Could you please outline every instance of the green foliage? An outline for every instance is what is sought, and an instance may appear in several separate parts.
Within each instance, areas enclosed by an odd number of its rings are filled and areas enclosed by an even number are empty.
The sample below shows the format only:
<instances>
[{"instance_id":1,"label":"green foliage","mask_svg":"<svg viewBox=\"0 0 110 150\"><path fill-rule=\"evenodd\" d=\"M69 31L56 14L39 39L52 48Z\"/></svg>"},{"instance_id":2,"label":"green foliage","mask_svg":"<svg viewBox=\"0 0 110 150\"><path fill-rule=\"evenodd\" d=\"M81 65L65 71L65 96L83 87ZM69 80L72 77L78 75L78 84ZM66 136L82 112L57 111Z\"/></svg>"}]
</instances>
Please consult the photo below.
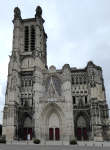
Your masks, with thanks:
<instances>
[{"instance_id":1,"label":"green foliage","mask_svg":"<svg viewBox=\"0 0 110 150\"><path fill-rule=\"evenodd\" d=\"M0 139L0 143L6 143L6 140L2 139Z\"/></svg>"},{"instance_id":2,"label":"green foliage","mask_svg":"<svg viewBox=\"0 0 110 150\"><path fill-rule=\"evenodd\" d=\"M75 140L71 140L70 143L70 145L76 145L77 143L77 141Z\"/></svg>"},{"instance_id":3,"label":"green foliage","mask_svg":"<svg viewBox=\"0 0 110 150\"><path fill-rule=\"evenodd\" d=\"M41 141L38 139L36 139L32 142L35 144L39 144Z\"/></svg>"}]
</instances>

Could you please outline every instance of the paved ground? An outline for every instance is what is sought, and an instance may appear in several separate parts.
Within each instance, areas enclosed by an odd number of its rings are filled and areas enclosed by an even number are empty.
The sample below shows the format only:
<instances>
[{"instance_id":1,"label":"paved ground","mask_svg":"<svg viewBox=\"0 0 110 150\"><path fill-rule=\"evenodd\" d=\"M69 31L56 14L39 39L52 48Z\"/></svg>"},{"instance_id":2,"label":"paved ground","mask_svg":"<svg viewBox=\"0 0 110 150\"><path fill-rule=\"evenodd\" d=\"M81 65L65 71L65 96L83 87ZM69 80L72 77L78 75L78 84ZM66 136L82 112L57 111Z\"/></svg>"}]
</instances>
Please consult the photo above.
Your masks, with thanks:
<instances>
[{"instance_id":1,"label":"paved ground","mask_svg":"<svg viewBox=\"0 0 110 150\"><path fill-rule=\"evenodd\" d=\"M87 141L82 141L84 142L78 141L78 146L93 146L91 147L95 146L99 146L102 147L100 146L106 147L110 147L110 141L108 142L101 142ZM40 141L42 142L38 145L49 145L47 146L52 145L53 145L56 146L54 145L59 146L57 145L62 146L70 146L69 141ZM12 144L10 140L9 142L8 140L7 145L12 145L10 144L15 145L34 145L34 146L36 145L32 142L34 141L18 141L14 140L16 141L12 141Z\"/></svg>"},{"instance_id":2,"label":"paved ground","mask_svg":"<svg viewBox=\"0 0 110 150\"><path fill-rule=\"evenodd\" d=\"M91 146L59 146L61 145L57 146L48 145L50 146L44 145L9 145L5 144L7 145L3 144L0 144L0 150L110 150L110 147L100 147L96 146L98 147L93 146L89 147Z\"/></svg>"}]
</instances>

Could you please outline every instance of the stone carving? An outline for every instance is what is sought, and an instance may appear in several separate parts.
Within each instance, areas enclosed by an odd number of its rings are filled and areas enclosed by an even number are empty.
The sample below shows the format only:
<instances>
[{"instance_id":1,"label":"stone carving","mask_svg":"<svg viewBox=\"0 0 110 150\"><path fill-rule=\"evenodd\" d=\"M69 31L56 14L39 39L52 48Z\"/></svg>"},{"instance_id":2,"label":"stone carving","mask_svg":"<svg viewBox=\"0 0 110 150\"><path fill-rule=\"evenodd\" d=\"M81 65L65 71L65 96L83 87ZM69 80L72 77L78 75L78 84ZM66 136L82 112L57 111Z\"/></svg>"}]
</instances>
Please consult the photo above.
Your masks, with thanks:
<instances>
[{"instance_id":1,"label":"stone carving","mask_svg":"<svg viewBox=\"0 0 110 150\"><path fill-rule=\"evenodd\" d=\"M49 97L56 97L55 91L52 84L51 84L49 88L48 98Z\"/></svg>"},{"instance_id":2,"label":"stone carving","mask_svg":"<svg viewBox=\"0 0 110 150\"><path fill-rule=\"evenodd\" d=\"M69 64L65 64L62 69L63 75L62 74L63 82L68 81L72 82L71 81L71 77L70 68Z\"/></svg>"},{"instance_id":3,"label":"stone carving","mask_svg":"<svg viewBox=\"0 0 110 150\"><path fill-rule=\"evenodd\" d=\"M10 91L16 91L16 77L14 75L11 80L11 84Z\"/></svg>"},{"instance_id":4,"label":"stone carving","mask_svg":"<svg viewBox=\"0 0 110 150\"><path fill-rule=\"evenodd\" d=\"M79 101L79 106L85 105L83 103L83 99L81 97Z\"/></svg>"},{"instance_id":5,"label":"stone carving","mask_svg":"<svg viewBox=\"0 0 110 150\"><path fill-rule=\"evenodd\" d=\"M13 47L12 54L10 58L8 73L8 79L6 91L5 105L3 115L3 135L7 134L6 135L7 140L14 140L14 138L24 140L24 127L31 127L32 131L32 135L34 138L38 138L43 141L45 140L49 140L49 127L58 127L60 131L60 140L66 140L77 139L77 128L86 128L88 137L93 140L94 137L92 129L93 126L96 122L96 126L107 127L109 126L109 116L108 107L104 90L104 82L101 67L95 65L92 61L88 62L87 66L83 69L71 68L69 64L65 64L62 68L57 70L55 66L51 66L48 70L47 63L47 49L46 45L47 35L45 32L43 25L44 21L42 17L42 10L39 5L36 9L36 13L35 18L22 19L20 10L17 6L14 10L14 21L13 19L14 27L13 40L14 42ZM96 133L96 136L101 136L101 131ZM9 132L5 131L9 130Z\"/></svg>"},{"instance_id":6,"label":"stone carving","mask_svg":"<svg viewBox=\"0 0 110 150\"><path fill-rule=\"evenodd\" d=\"M33 76L29 75L30 76L21 76L21 86L24 87L31 87L33 84Z\"/></svg>"},{"instance_id":7,"label":"stone carving","mask_svg":"<svg viewBox=\"0 0 110 150\"><path fill-rule=\"evenodd\" d=\"M17 57L16 52L13 52L13 56L12 54L13 58L13 62L17 62Z\"/></svg>"},{"instance_id":8,"label":"stone carving","mask_svg":"<svg viewBox=\"0 0 110 150\"><path fill-rule=\"evenodd\" d=\"M35 16L43 17L42 16L42 10L40 6L39 5L36 9L36 15Z\"/></svg>"},{"instance_id":9,"label":"stone carving","mask_svg":"<svg viewBox=\"0 0 110 150\"><path fill-rule=\"evenodd\" d=\"M61 96L61 83L59 79L55 76L52 76L52 80L56 90L59 96Z\"/></svg>"},{"instance_id":10,"label":"stone carving","mask_svg":"<svg viewBox=\"0 0 110 150\"><path fill-rule=\"evenodd\" d=\"M49 77L46 81L45 85L45 89L46 93L47 93L50 83L51 78Z\"/></svg>"},{"instance_id":11,"label":"stone carving","mask_svg":"<svg viewBox=\"0 0 110 150\"><path fill-rule=\"evenodd\" d=\"M49 89L49 95L48 96L51 95L52 98L52 95L55 95L55 93L57 92L58 95L61 96L61 83L60 80L56 76L53 76L47 79L46 83L45 83L46 94ZM50 94L51 91L51 94ZM55 91L57 91L55 92Z\"/></svg>"},{"instance_id":12,"label":"stone carving","mask_svg":"<svg viewBox=\"0 0 110 150\"><path fill-rule=\"evenodd\" d=\"M77 121L77 127L86 127L86 122L83 116L80 116Z\"/></svg>"},{"instance_id":13,"label":"stone carving","mask_svg":"<svg viewBox=\"0 0 110 150\"><path fill-rule=\"evenodd\" d=\"M49 69L49 73L55 73L56 71L56 67L54 66L50 66Z\"/></svg>"},{"instance_id":14,"label":"stone carving","mask_svg":"<svg viewBox=\"0 0 110 150\"><path fill-rule=\"evenodd\" d=\"M24 127L32 127L32 120L28 117L27 117L24 122Z\"/></svg>"},{"instance_id":15,"label":"stone carving","mask_svg":"<svg viewBox=\"0 0 110 150\"><path fill-rule=\"evenodd\" d=\"M94 70L90 76L90 81L91 79L90 83L91 87L95 87L96 86L95 79L95 75Z\"/></svg>"},{"instance_id":16,"label":"stone carving","mask_svg":"<svg viewBox=\"0 0 110 150\"><path fill-rule=\"evenodd\" d=\"M7 119L7 109L8 108L4 107L3 118L6 119Z\"/></svg>"},{"instance_id":17,"label":"stone carving","mask_svg":"<svg viewBox=\"0 0 110 150\"><path fill-rule=\"evenodd\" d=\"M87 82L87 73L85 72L75 72L73 73L72 74L72 84L86 84Z\"/></svg>"},{"instance_id":18,"label":"stone carving","mask_svg":"<svg viewBox=\"0 0 110 150\"><path fill-rule=\"evenodd\" d=\"M14 12L14 17L19 16L21 16L21 12L19 8L17 7L15 7Z\"/></svg>"}]
</instances>

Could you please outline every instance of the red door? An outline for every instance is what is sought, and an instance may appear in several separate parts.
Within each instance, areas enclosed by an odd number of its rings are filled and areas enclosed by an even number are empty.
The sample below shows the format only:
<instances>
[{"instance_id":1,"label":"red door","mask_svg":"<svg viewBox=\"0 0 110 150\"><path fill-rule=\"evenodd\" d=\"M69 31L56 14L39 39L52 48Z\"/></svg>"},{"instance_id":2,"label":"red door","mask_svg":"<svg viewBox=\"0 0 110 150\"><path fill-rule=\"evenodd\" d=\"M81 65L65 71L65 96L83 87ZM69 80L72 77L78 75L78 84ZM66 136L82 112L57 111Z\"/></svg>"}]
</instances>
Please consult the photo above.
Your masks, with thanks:
<instances>
[{"instance_id":1,"label":"red door","mask_svg":"<svg viewBox=\"0 0 110 150\"><path fill-rule=\"evenodd\" d=\"M54 132L53 128L49 128L49 140L53 140Z\"/></svg>"},{"instance_id":2,"label":"red door","mask_svg":"<svg viewBox=\"0 0 110 150\"><path fill-rule=\"evenodd\" d=\"M86 141L87 139L87 129L85 128L83 128L83 140Z\"/></svg>"},{"instance_id":3,"label":"red door","mask_svg":"<svg viewBox=\"0 0 110 150\"><path fill-rule=\"evenodd\" d=\"M60 140L59 128L55 128L55 140Z\"/></svg>"},{"instance_id":4,"label":"red door","mask_svg":"<svg viewBox=\"0 0 110 150\"><path fill-rule=\"evenodd\" d=\"M77 128L77 140L81 140L81 128Z\"/></svg>"},{"instance_id":5,"label":"red door","mask_svg":"<svg viewBox=\"0 0 110 150\"><path fill-rule=\"evenodd\" d=\"M29 128L30 140L32 140L32 128Z\"/></svg>"},{"instance_id":6,"label":"red door","mask_svg":"<svg viewBox=\"0 0 110 150\"><path fill-rule=\"evenodd\" d=\"M24 128L24 140L27 140L27 128Z\"/></svg>"}]
</instances>

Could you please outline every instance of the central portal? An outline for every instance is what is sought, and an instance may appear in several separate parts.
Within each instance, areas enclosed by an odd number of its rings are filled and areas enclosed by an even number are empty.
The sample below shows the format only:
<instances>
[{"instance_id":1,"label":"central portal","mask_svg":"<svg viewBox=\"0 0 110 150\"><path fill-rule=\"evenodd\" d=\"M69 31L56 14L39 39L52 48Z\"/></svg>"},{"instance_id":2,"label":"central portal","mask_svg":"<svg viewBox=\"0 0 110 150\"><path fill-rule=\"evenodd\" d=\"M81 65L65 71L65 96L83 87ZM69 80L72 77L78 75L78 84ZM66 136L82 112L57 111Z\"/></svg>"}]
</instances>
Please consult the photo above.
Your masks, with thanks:
<instances>
[{"instance_id":1,"label":"central portal","mask_svg":"<svg viewBox=\"0 0 110 150\"><path fill-rule=\"evenodd\" d=\"M57 113L52 113L49 119L49 140L60 140L60 128L58 127L60 127L59 123L59 119L57 115L55 114Z\"/></svg>"},{"instance_id":2,"label":"central portal","mask_svg":"<svg viewBox=\"0 0 110 150\"><path fill-rule=\"evenodd\" d=\"M49 128L49 140L60 140L60 137L59 128Z\"/></svg>"}]
</instances>

